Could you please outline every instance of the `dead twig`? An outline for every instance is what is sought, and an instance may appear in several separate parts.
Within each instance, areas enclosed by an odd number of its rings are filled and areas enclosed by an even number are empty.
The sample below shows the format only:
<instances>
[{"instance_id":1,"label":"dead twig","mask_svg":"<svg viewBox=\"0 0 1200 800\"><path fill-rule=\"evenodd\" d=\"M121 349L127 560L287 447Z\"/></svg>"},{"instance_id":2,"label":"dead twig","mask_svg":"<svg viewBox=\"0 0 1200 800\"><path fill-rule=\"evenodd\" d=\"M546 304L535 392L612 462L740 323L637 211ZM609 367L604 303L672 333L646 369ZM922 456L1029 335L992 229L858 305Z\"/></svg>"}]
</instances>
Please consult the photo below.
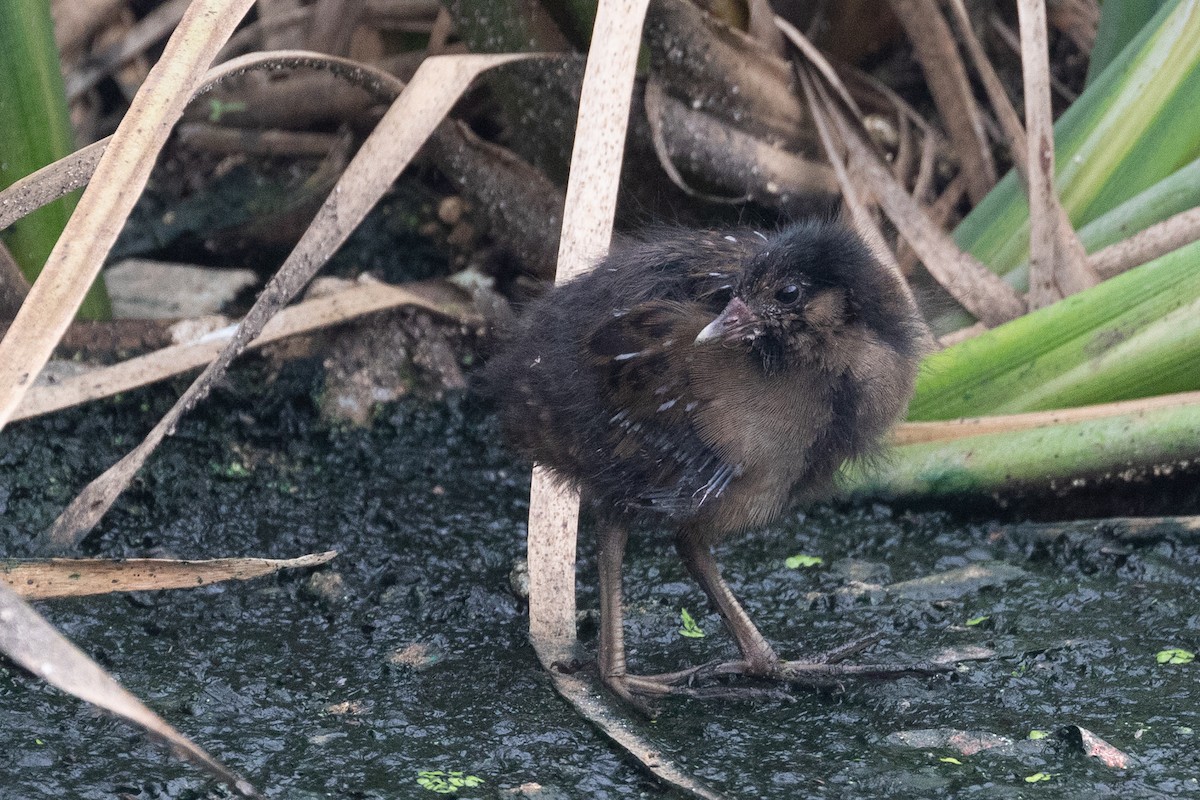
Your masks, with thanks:
<instances>
[{"instance_id":1,"label":"dead twig","mask_svg":"<svg viewBox=\"0 0 1200 800\"><path fill-rule=\"evenodd\" d=\"M342 140L338 134L270 129L236 128L200 123L184 123L179 126L176 135L179 144L192 148L218 154L243 154L276 157L324 157Z\"/></svg>"},{"instance_id":2,"label":"dead twig","mask_svg":"<svg viewBox=\"0 0 1200 800\"><path fill-rule=\"evenodd\" d=\"M1102 279L1107 279L1200 239L1200 207L1181 212L1153 225L1126 239L1109 246L1093 254L1089 259L1091 266Z\"/></svg>"},{"instance_id":3,"label":"dead twig","mask_svg":"<svg viewBox=\"0 0 1200 800\"><path fill-rule=\"evenodd\" d=\"M5 585L0 585L0 652L42 680L70 694L137 725L157 739L169 745L173 751L224 783L241 796L256 798L260 796L251 784L219 762L157 715L121 686L97 664L58 632L30 606Z\"/></svg>"},{"instance_id":4,"label":"dead twig","mask_svg":"<svg viewBox=\"0 0 1200 800\"><path fill-rule=\"evenodd\" d=\"M966 176L968 193L974 203L979 203L997 181L997 171L982 120L982 115L974 98L966 72L949 27L935 0L890 0L892 7L908 34L943 123L955 148Z\"/></svg>"},{"instance_id":5,"label":"dead twig","mask_svg":"<svg viewBox=\"0 0 1200 800\"><path fill-rule=\"evenodd\" d=\"M1094 285L1100 280L1088 264L1086 253L1058 200L1055 179L1054 135L1050 99L1048 51L1044 0L1018 0L1027 132L1026 156L1030 218L1029 304L1034 310Z\"/></svg>"},{"instance_id":6,"label":"dead twig","mask_svg":"<svg viewBox=\"0 0 1200 800\"><path fill-rule=\"evenodd\" d=\"M287 559L248 558L244 557L200 560L156 559L40 559L0 561L0 582L22 597L29 599L51 599L123 592L190 588L233 580L249 580L287 569L312 568L328 562L338 554L334 550Z\"/></svg>"},{"instance_id":7,"label":"dead twig","mask_svg":"<svg viewBox=\"0 0 1200 800\"><path fill-rule=\"evenodd\" d=\"M865 140L849 123L829 97L823 94L820 84L816 84L817 93L821 100L822 111L833 120L849 153L851 166L860 171L870 182L872 190L885 212L921 259L932 276L966 309L990 327L1022 315L1025 311L1025 303L1013 289L969 254L962 251L938 225L933 224L921 207L894 178Z\"/></svg>"},{"instance_id":8,"label":"dead twig","mask_svg":"<svg viewBox=\"0 0 1200 800\"><path fill-rule=\"evenodd\" d=\"M53 552L73 547L94 527L128 485L149 455L187 412L203 399L235 359L262 330L268 320L293 298L357 226L433 132L468 85L483 70L528 56L520 54L489 56L445 56L428 59L363 144L280 270L273 276L222 351L135 449L85 488L38 541L45 550ZM276 59L303 58L318 62L353 63L311 54L272 54ZM377 75L377 81L396 81L390 76ZM361 74L370 72L362 65L354 65Z\"/></svg>"}]
</instances>

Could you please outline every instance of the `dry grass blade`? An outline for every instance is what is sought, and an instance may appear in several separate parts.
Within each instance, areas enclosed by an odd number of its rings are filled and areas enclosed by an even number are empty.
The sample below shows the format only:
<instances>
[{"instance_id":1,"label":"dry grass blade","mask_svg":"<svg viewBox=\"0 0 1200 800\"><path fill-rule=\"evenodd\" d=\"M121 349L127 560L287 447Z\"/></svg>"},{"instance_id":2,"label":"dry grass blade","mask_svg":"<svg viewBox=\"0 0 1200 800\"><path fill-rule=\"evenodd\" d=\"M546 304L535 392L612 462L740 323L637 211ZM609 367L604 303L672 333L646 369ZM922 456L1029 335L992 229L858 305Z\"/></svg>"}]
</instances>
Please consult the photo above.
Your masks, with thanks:
<instances>
[{"instance_id":1,"label":"dry grass blade","mask_svg":"<svg viewBox=\"0 0 1200 800\"><path fill-rule=\"evenodd\" d=\"M99 666L58 632L30 606L6 586L0 586L0 651L15 663L59 689L138 725L155 738L164 742L177 754L195 764L245 797L260 797L255 788L181 734L122 687Z\"/></svg>"},{"instance_id":2,"label":"dry grass blade","mask_svg":"<svg viewBox=\"0 0 1200 800\"><path fill-rule=\"evenodd\" d=\"M1055 186L1055 162L1053 124L1051 109L1047 35L1044 0L1018 0L1027 132L1026 156L1030 213L1030 238L1029 303L1032 308L1039 308L1098 283L1099 279L1088 263L1086 253L1058 199Z\"/></svg>"},{"instance_id":3,"label":"dry grass blade","mask_svg":"<svg viewBox=\"0 0 1200 800\"><path fill-rule=\"evenodd\" d=\"M1018 172L1028 184L1027 155L1027 145L1024 128L1012 104L1000 79L987 56L972 27L963 0L949 0L957 32L965 44L973 65L982 82L993 110L1008 140L1011 157Z\"/></svg>"},{"instance_id":4,"label":"dry grass blade","mask_svg":"<svg viewBox=\"0 0 1200 800\"><path fill-rule=\"evenodd\" d=\"M962 164L967 180L968 195L977 204L997 182L997 171L984 127L982 115L975 101L967 75L952 34L935 0L891 0L891 4L911 41L939 113Z\"/></svg>"},{"instance_id":5,"label":"dry grass blade","mask_svg":"<svg viewBox=\"0 0 1200 800\"><path fill-rule=\"evenodd\" d=\"M901 272L896 256L887 245L885 239L874 218L860 197L846 169L834 140L827 121L814 102L816 94L812 77L809 70L802 68L797 71L802 87L813 111L813 118L828 158L835 171L841 188L843 201L849 212L855 228L885 265L893 271L903 289L915 303L910 287Z\"/></svg>"},{"instance_id":6,"label":"dry grass blade","mask_svg":"<svg viewBox=\"0 0 1200 800\"><path fill-rule=\"evenodd\" d=\"M1090 258L1090 265L1102 279L1106 279L1200 239L1200 208L1195 208L1179 213L1140 232L1129 238L1094 253Z\"/></svg>"},{"instance_id":7,"label":"dry grass blade","mask_svg":"<svg viewBox=\"0 0 1200 800\"><path fill-rule=\"evenodd\" d=\"M966 44L974 66L983 83L991 104L1008 140L1015 167L1029 194L1034 183L1030 181L1029 160L1032 150L1024 128L998 76L975 35L962 0L952 0L951 6L959 32ZM1094 273L1083 281L1090 286L1098 280L1094 266L1088 267L1086 254L1056 193L1053 189L1045 198L1050 216L1041 222L1052 228L1055 260L1070 275ZM1047 89L1045 99L1048 118L1049 98ZM1028 106L1030 95L1027 88L1026 97ZM1051 142L1051 158L1053 158L1053 142ZM1052 123L1049 135L1053 136ZM1031 305L1036 306L1031 295ZM1052 164L1049 173L1053 174Z\"/></svg>"},{"instance_id":8,"label":"dry grass blade","mask_svg":"<svg viewBox=\"0 0 1200 800\"><path fill-rule=\"evenodd\" d=\"M172 346L46 385L38 385L32 388L14 414L13 420L35 417L147 385L204 366L217 357L233 335L235 327L231 326L197 342ZM280 311L248 347L257 348L286 337L318 330L364 315L400 306L420 307L465 323L477 322L479 318L472 305L462 297L459 291L443 281L430 281L397 286L375 283L355 287L327 296L305 301Z\"/></svg>"},{"instance_id":9,"label":"dry grass blade","mask_svg":"<svg viewBox=\"0 0 1200 800\"><path fill-rule=\"evenodd\" d=\"M891 437L892 444L901 445L948 441L991 433L1001 433L1047 427L1118 416L1138 414L1159 409L1196 405L1200 405L1200 392L1185 392L1133 400L1077 407L1068 409L982 417L964 418L943 421L902 423L894 428Z\"/></svg>"},{"instance_id":10,"label":"dry grass blade","mask_svg":"<svg viewBox=\"0 0 1200 800\"><path fill-rule=\"evenodd\" d=\"M212 59L250 6L253 0L195 0L166 46L163 57L151 71L96 167L95 180L88 186L22 308L0 344L0 426L1 430L62 336L92 283L147 179L158 153Z\"/></svg>"},{"instance_id":11,"label":"dry grass blade","mask_svg":"<svg viewBox=\"0 0 1200 800\"><path fill-rule=\"evenodd\" d=\"M813 112L814 123L827 158L833 168L839 184L844 205L849 212L855 227L861 235L873 237L881 234L870 212L860 197L846 169L842 155L833 139L827 120L817 107L815 101L815 91L809 69L799 68L798 75L802 88Z\"/></svg>"},{"instance_id":12,"label":"dry grass blade","mask_svg":"<svg viewBox=\"0 0 1200 800\"><path fill-rule=\"evenodd\" d=\"M288 559L232 558L196 560L161 559L60 559L0 561L0 581L25 599L47 599L85 596L118 592L192 588L232 580L247 580L268 575L281 570L309 568L326 563L337 555L335 550Z\"/></svg>"},{"instance_id":13,"label":"dry grass blade","mask_svg":"<svg viewBox=\"0 0 1200 800\"><path fill-rule=\"evenodd\" d=\"M174 430L180 419L204 397L237 356L257 337L269 319L296 295L357 226L433 132L462 93L481 71L528 56L522 55L442 56L427 60L368 137L280 270L274 275L221 352L134 450L86 487L64 511L39 543L52 552L73 547L99 521L164 437ZM309 54L314 63L339 60ZM372 71L360 65L361 72Z\"/></svg>"},{"instance_id":14,"label":"dry grass blade","mask_svg":"<svg viewBox=\"0 0 1200 800\"><path fill-rule=\"evenodd\" d=\"M565 281L585 271L606 252L610 242L642 26L649 0L600 0L583 82L563 220L556 281ZM542 666L552 674L556 688L581 714L661 780L689 796L711 800L720 798L648 745L578 678L560 674L555 663L570 658L575 641L575 554L579 504L577 493L535 466L531 491L528 540L530 637Z\"/></svg>"},{"instance_id":15,"label":"dry grass blade","mask_svg":"<svg viewBox=\"0 0 1200 800\"><path fill-rule=\"evenodd\" d=\"M582 273L607 252L610 243L640 38L648 0L602 0L599 7L584 75L563 218L556 281L563 282ZM530 636L546 669L567 655L575 642L575 554L578 518L578 497L574 490L556 481L546 470L535 467L532 479L528 539Z\"/></svg>"},{"instance_id":16,"label":"dry grass blade","mask_svg":"<svg viewBox=\"0 0 1200 800\"><path fill-rule=\"evenodd\" d=\"M965 194L965 180L960 172L950 182L934 202L927 207L926 212L933 224L944 227ZM898 247L897 257L902 275L909 275L916 263L917 257L914 251L905 243L901 241L902 247ZM919 198L914 192L914 199Z\"/></svg>"},{"instance_id":17,"label":"dry grass blade","mask_svg":"<svg viewBox=\"0 0 1200 800\"><path fill-rule=\"evenodd\" d=\"M863 119L863 113L833 67L816 46L796 28L783 18L776 16L775 23L787 38L824 77L859 121Z\"/></svg>"},{"instance_id":18,"label":"dry grass blade","mask_svg":"<svg viewBox=\"0 0 1200 800\"><path fill-rule=\"evenodd\" d=\"M932 190L937 160L938 141L932 136L925 136L922 146L921 157L916 176L913 183L913 197L919 203L926 203ZM902 180L906 173L893 170L898 180ZM956 179L961 181L965 188L965 183L960 172Z\"/></svg>"},{"instance_id":19,"label":"dry grass blade","mask_svg":"<svg viewBox=\"0 0 1200 800\"><path fill-rule=\"evenodd\" d=\"M35 210L87 184L90 180L112 137L106 137L76 151L68 156L16 181L0 192L0 230L3 230Z\"/></svg>"},{"instance_id":20,"label":"dry grass blade","mask_svg":"<svg viewBox=\"0 0 1200 800\"><path fill-rule=\"evenodd\" d=\"M929 219L918 203L908 194L858 132L854 130L819 84L814 82L817 97L812 98L813 113L833 120L849 153L851 166L864 176L885 212L920 258L932 276L966 309L986 324L994 326L1025 313L1025 304L1014 290L970 255L959 250L951 238Z\"/></svg>"},{"instance_id":21,"label":"dry grass blade","mask_svg":"<svg viewBox=\"0 0 1200 800\"><path fill-rule=\"evenodd\" d=\"M598 696L588 684L576 677L554 670L550 670L557 691L574 706L579 713L595 725L607 737L684 796L701 800L724 800L724 796L699 783L681 769L664 753L652 747L634 732L634 726L631 721L619 715L603 697Z\"/></svg>"}]
</instances>

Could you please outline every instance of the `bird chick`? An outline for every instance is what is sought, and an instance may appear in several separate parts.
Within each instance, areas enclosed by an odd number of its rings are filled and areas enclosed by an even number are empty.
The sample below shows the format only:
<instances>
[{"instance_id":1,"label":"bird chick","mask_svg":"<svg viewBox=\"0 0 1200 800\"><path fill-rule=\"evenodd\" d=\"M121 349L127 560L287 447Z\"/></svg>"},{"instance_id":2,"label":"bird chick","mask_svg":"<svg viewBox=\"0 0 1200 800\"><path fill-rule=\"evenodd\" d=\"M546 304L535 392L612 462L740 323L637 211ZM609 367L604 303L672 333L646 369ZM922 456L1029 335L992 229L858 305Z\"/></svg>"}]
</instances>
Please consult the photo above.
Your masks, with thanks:
<instances>
[{"instance_id":1,"label":"bird chick","mask_svg":"<svg viewBox=\"0 0 1200 800\"><path fill-rule=\"evenodd\" d=\"M621 567L630 524L649 519L674 530L674 543L687 568L716 607L742 655L717 671L824 684L849 674L894 674L903 668L836 665L856 646L807 661L781 662L721 576L710 547L722 537L770 523L793 504L821 496L844 461L873 454L883 434L906 410L927 333L901 277L879 263L856 234L836 223L809 220L769 237L753 232L655 231L636 241L620 243L591 272L555 288L531 304L486 369L485 384L496 399L505 436L523 453L577 487L596 515L601 616L598 661L602 680L622 698L666 693L695 670L659 676L638 676L627 673L622 626Z\"/></svg>"}]
</instances>

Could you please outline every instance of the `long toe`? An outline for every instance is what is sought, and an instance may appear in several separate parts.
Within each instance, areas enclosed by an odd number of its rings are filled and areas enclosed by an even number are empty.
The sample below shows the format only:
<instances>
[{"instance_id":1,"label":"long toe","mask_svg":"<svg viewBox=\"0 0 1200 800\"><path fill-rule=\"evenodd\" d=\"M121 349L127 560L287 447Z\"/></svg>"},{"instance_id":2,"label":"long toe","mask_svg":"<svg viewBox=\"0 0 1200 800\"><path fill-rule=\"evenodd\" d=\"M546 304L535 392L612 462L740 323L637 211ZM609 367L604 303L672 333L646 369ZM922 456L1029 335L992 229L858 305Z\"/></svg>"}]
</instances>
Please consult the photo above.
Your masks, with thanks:
<instances>
[{"instance_id":1,"label":"long toe","mask_svg":"<svg viewBox=\"0 0 1200 800\"><path fill-rule=\"evenodd\" d=\"M910 664L855 664L831 663L825 660L798 660L780 662L776 679L792 684L819 687L830 687L839 685L849 680L890 680L908 676L931 675L954 670L953 664L936 664L925 662Z\"/></svg>"}]
</instances>

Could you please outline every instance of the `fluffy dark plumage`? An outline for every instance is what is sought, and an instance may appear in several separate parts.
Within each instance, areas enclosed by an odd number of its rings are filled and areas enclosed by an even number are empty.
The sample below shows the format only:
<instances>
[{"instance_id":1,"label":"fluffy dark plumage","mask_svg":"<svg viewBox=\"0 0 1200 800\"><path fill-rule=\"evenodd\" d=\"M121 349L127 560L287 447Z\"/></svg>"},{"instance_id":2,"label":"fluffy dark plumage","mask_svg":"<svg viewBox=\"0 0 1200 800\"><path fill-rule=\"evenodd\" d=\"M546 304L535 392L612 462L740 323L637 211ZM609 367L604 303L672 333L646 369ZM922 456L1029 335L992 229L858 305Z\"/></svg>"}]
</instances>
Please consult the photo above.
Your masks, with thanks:
<instances>
[{"instance_id":1,"label":"fluffy dark plumage","mask_svg":"<svg viewBox=\"0 0 1200 800\"><path fill-rule=\"evenodd\" d=\"M921 324L898 279L880 265L857 236L838 224L806 221L766 240L751 232L662 231L617 246L592 272L553 290L531 305L486 371L486 383L498 401L505 433L521 451L582 488L588 500L603 510L659 512L675 522L706 520L715 535L769 522L792 500L822 492L841 461L867 454L907 404L919 356ZM749 338L695 343L696 336L737 296L756 312L761 332ZM775 296L791 285L800 293L790 307Z\"/></svg>"},{"instance_id":2,"label":"fluffy dark plumage","mask_svg":"<svg viewBox=\"0 0 1200 800\"><path fill-rule=\"evenodd\" d=\"M743 659L721 669L790 680L835 680L852 669L833 666L844 651L820 662L781 662L746 614L719 573L709 545L721 536L771 522L793 502L821 494L843 461L873 454L883 433L903 413L912 389L926 332L900 278L879 263L856 235L836 223L807 221L767 238L754 232L657 231L619 245L588 274L552 290L530 306L486 369L483 382L498 404L506 437L529 457L576 485L596 512L601 606L599 660L602 679L622 697L665 693L680 676L642 677L626 674L621 618L621 564L631 518L656 519L675 529L675 543L687 568L711 599L737 641ZM905 668L865 668L885 676L905 672Z\"/></svg>"}]
</instances>

